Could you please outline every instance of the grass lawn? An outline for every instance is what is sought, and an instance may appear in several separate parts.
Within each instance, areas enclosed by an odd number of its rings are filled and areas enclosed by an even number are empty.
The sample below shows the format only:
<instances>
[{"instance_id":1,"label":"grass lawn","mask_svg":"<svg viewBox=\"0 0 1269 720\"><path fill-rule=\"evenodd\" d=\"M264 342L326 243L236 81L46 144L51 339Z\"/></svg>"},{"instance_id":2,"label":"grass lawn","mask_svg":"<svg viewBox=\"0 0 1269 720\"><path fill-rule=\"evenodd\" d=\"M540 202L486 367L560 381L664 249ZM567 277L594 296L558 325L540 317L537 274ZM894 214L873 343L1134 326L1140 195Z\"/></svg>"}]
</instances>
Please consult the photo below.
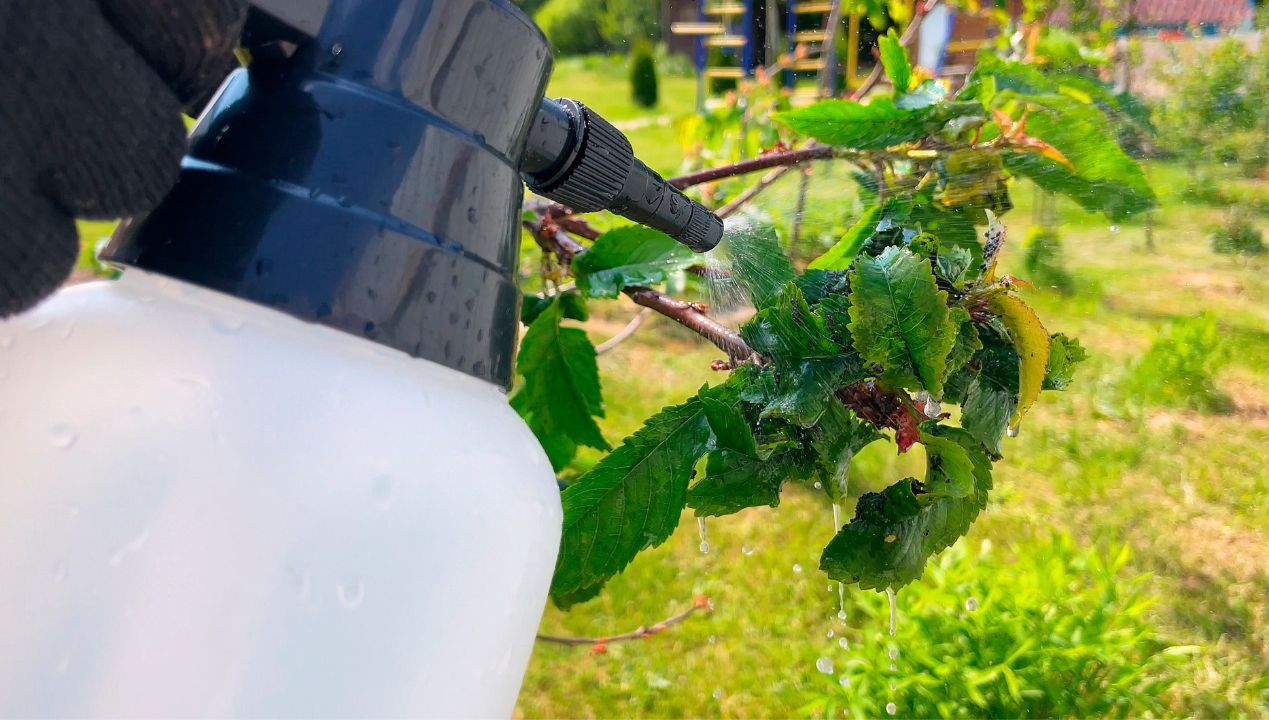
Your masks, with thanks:
<instances>
[{"instance_id":1,"label":"grass lawn","mask_svg":"<svg viewBox=\"0 0 1269 720\"><path fill-rule=\"evenodd\" d=\"M1050 329L1078 336L1091 353L1068 393L1044 393L1018 438L1006 441L991 504L970 533L919 581L899 592L896 671L889 672L886 597L847 588L845 621L839 620L837 591L817 569L819 553L833 531L829 505L810 489L787 489L782 505L709 521L710 553L702 555L696 524L688 513L670 542L639 557L600 597L567 613L548 608L541 629L552 634L607 635L656 622L707 594L716 608L650 639L610 646L606 655L539 642L516 711L523 717L884 716L891 700L900 718L917 712L982 714L1264 716L1269 713L1269 517L1262 500L1269 484L1269 290L1265 262L1213 255L1205 236L1221 211L1182 202L1183 169L1154 163L1149 170L1163 201L1154 232L1155 252L1146 252L1142 226L1115 227L1064 202L1060 206L1064 252L1076 289L1069 297L1040 288L1028 296ZM663 405L678 402L717 376L707 368L720 353L658 316L629 341L599 358L608 414L602 429L614 444ZM1210 311L1232 355L1215 380L1233 407L1221 415L1159 405L1120 389L1126 370L1171 320ZM623 68L564 62L551 91L579 98L622 120L632 118ZM839 170L815 174L807 216L807 242L828 242L856 213L851 183ZM922 459L876 443L852 465L853 493L879 489L922 466ZM1030 186L1015 186L1004 269L1022 276L1022 244L1032 217ZM591 304L597 312L587 327L596 343L615 333L635 311L625 303ZM673 170L675 147L655 127L630 132L637 151L656 158L656 168ZM691 79L662 77L664 113L690 111ZM763 196L762 205L788 225L797 181L790 177ZM1244 192L1269 193L1264 184L1236 181ZM582 468L598 458L591 452L577 460Z\"/></svg>"}]
</instances>

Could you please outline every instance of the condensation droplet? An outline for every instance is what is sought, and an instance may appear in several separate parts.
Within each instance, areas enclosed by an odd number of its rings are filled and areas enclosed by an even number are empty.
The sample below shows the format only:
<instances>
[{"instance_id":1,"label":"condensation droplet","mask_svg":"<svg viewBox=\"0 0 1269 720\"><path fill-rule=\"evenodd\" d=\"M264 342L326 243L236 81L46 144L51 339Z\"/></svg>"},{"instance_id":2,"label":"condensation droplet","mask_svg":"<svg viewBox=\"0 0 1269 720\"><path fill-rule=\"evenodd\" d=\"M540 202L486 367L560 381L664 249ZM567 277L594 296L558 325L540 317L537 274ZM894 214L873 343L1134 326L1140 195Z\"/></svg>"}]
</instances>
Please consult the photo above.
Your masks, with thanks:
<instances>
[{"instance_id":1,"label":"condensation droplet","mask_svg":"<svg viewBox=\"0 0 1269 720\"><path fill-rule=\"evenodd\" d=\"M340 604L349 609L354 609L358 607L364 599L365 590L364 585L359 579L355 579L348 582L341 582L336 585L336 594Z\"/></svg>"},{"instance_id":2,"label":"condensation droplet","mask_svg":"<svg viewBox=\"0 0 1269 720\"><path fill-rule=\"evenodd\" d=\"M834 664L831 658L825 657L821 657L816 660L815 666L819 672L826 674L833 674L834 670Z\"/></svg>"},{"instance_id":3,"label":"condensation droplet","mask_svg":"<svg viewBox=\"0 0 1269 720\"><path fill-rule=\"evenodd\" d=\"M237 332L243 328L245 321L241 318L233 316L218 316L212 317L211 326L215 331L226 334L232 334Z\"/></svg>"},{"instance_id":4,"label":"condensation droplet","mask_svg":"<svg viewBox=\"0 0 1269 720\"><path fill-rule=\"evenodd\" d=\"M976 598L971 596L965 600L965 609L970 612L973 612L977 610L979 606L979 602Z\"/></svg>"},{"instance_id":5,"label":"condensation droplet","mask_svg":"<svg viewBox=\"0 0 1269 720\"><path fill-rule=\"evenodd\" d=\"M55 447L63 449L69 449L74 445L78 438L78 434L75 428L69 424L65 423L56 423L49 428L49 435L50 443Z\"/></svg>"},{"instance_id":6,"label":"condensation droplet","mask_svg":"<svg viewBox=\"0 0 1269 720\"><path fill-rule=\"evenodd\" d=\"M59 583L63 581L67 574L67 566L65 561L59 561L53 567L52 577L54 583Z\"/></svg>"}]
</instances>

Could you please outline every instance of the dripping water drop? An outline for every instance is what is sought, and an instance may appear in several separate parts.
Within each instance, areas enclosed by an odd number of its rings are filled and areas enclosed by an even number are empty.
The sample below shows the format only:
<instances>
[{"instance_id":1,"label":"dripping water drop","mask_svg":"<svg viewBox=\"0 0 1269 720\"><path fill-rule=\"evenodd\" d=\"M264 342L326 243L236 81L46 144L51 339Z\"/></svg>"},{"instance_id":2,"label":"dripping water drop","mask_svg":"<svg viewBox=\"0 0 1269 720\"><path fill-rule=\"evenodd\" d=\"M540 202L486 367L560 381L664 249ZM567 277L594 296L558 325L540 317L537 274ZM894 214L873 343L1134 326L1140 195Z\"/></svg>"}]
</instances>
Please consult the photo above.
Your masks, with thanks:
<instances>
[{"instance_id":1,"label":"dripping water drop","mask_svg":"<svg viewBox=\"0 0 1269 720\"><path fill-rule=\"evenodd\" d=\"M849 640L844 636L838 639L838 646L844 650L848 650L850 646Z\"/></svg>"},{"instance_id":2,"label":"dripping water drop","mask_svg":"<svg viewBox=\"0 0 1269 720\"><path fill-rule=\"evenodd\" d=\"M708 537L705 517L698 517L697 522L700 541L698 548L702 554L709 554L711 547Z\"/></svg>"},{"instance_id":3,"label":"dripping water drop","mask_svg":"<svg viewBox=\"0 0 1269 720\"><path fill-rule=\"evenodd\" d=\"M966 599L965 604L965 609L969 612L973 612L977 610L979 606L979 602L976 598L971 596Z\"/></svg>"},{"instance_id":4,"label":"dripping water drop","mask_svg":"<svg viewBox=\"0 0 1269 720\"><path fill-rule=\"evenodd\" d=\"M751 556L754 552L754 547L747 545L742 545L741 551L744 556Z\"/></svg>"},{"instance_id":5,"label":"dripping water drop","mask_svg":"<svg viewBox=\"0 0 1269 720\"><path fill-rule=\"evenodd\" d=\"M796 574L800 574L802 571L802 566L799 564L794 564L792 567L793 572Z\"/></svg>"},{"instance_id":6,"label":"dripping water drop","mask_svg":"<svg viewBox=\"0 0 1269 720\"><path fill-rule=\"evenodd\" d=\"M834 664L831 658L825 657L819 657L816 662L815 665L818 671L825 674L833 674L834 670Z\"/></svg>"},{"instance_id":7,"label":"dripping water drop","mask_svg":"<svg viewBox=\"0 0 1269 720\"><path fill-rule=\"evenodd\" d=\"M885 707L886 713L892 716L897 713L897 705L893 702L888 702Z\"/></svg>"}]
</instances>

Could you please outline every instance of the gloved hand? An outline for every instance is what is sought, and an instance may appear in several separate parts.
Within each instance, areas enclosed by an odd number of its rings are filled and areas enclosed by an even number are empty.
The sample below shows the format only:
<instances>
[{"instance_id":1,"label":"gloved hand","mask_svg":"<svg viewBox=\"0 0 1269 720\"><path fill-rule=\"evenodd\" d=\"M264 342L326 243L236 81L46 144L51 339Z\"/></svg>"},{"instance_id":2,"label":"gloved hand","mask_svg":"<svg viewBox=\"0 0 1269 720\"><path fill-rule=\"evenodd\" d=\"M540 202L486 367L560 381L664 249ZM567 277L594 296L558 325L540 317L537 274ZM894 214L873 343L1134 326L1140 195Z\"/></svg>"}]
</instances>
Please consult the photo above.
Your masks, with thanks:
<instances>
[{"instance_id":1,"label":"gloved hand","mask_svg":"<svg viewBox=\"0 0 1269 720\"><path fill-rule=\"evenodd\" d=\"M0 0L0 318L26 309L56 289L74 267L79 245L72 217L108 219L136 214L152 208L174 184L185 145L181 108L195 114L235 64L233 55L247 12L247 0Z\"/></svg>"}]
</instances>

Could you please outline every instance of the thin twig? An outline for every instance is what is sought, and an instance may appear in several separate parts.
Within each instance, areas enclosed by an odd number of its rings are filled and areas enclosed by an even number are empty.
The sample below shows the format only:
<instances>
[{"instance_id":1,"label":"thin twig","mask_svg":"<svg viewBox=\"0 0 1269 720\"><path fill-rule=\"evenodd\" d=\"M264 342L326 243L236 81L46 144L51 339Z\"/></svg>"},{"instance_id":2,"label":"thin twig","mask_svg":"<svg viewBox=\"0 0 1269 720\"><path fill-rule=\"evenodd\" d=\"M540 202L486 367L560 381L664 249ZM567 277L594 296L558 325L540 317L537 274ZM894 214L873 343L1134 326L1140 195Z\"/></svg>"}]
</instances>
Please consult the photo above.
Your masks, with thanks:
<instances>
[{"instance_id":1,"label":"thin twig","mask_svg":"<svg viewBox=\"0 0 1269 720\"><path fill-rule=\"evenodd\" d=\"M696 185L717 180L746 174L778 166L791 166L814 160L832 158L834 150L829 145L814 144L804 149L768 153L761 156L727 165L701 170L672 178L668 181L677 188L682 189Z\"/></svg>"},{"instance_id":2,"label":"thin twig","mask_svg":"<svg viewBox=\"0 0 1269 720\"><path fill-rule=\"evenodd\" d=\"M720 218L725 219L734 213L790 170L792 166L784 166L775 169L765 175L754 185L739 194L733 199L716 210L715 214Z\"/></svg>"},{"instance_id":3,"label":"thin twig","mask_svg":"<svg viewBox=\"0 0 1269 720\"><path fill-rule=\"evenodd\" d=\"M602 653L606 651L606 645L610 643L630 641L644 639L659 633L672 626L683 622L699 611L711 612L713 608L711 601L706 596L697 596L691 607L650 626L641 626L630 632L604 637L579 637L538 634L536 640L569 646L590 645L594 653Z\"/></svg>"},{"instance_id":4,"label":"thin twig","mask_svg":"<svg viewBox=\"0 0 1269 720\"><path fill-rule=\"evenodd\" d=\"M594 347L597 354L603 354L613 349L632 336L653 312L650 308L644 307L631 319L623 329L607 340Z\"/></svg>"},{"instance_id":5,"label":"thin twig","mask_svg":"<svg viewBox=\"0 0 1269 720\"><path fill-rule=\"evenodd\" d=\"M929 0L917 3L913 19L898 40L901 47L907 47L915 38L918 30L926 14L939 4L940 0ZM883 64L878 61L863 83L849 96L851 100L859 100L866 96L880 80L883 74ZM899 91L906 91L905 87Z\"/></svg>"}]
</instances>

